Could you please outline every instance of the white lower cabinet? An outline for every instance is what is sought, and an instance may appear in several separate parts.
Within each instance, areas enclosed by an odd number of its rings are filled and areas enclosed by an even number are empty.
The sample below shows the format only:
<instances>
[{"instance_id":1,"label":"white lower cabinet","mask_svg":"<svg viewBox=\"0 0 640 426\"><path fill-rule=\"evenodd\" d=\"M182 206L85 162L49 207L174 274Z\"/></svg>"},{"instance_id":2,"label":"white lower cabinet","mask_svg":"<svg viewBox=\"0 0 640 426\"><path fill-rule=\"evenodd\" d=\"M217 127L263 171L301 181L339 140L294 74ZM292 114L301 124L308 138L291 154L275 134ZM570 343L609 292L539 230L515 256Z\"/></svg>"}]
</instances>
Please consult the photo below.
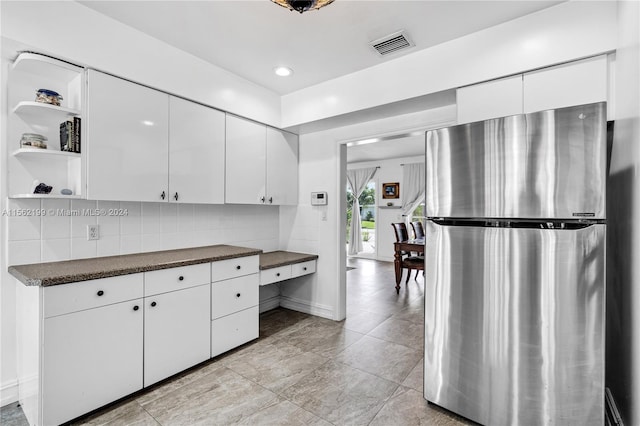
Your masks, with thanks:
<instances>
[{"instance_id":1,"label":"white lower cabinet","mask_svg":"<svg viewBox=\"0 0 640 426\"><path fill-rule=\"evenodd\" d=\"M251 256L238 259L232 259L212 263L211 306L211 356L214 357L233 348L259 337L259 256Z\"/></svg>"},{"instance_id":2,"label":"white lower cabinet","mask_svg":"<svg viewBox=\"0 0 640 426\"><path fill-rule=\"evenodd\" d=\"M259 337L259 322L258 318L259 314L258 306L255 306L223 317L212 321L211 332L211 347L212 357L216 356Z\"/></svg>"},{"instance_id":3,"label":"white lower cabinet","mask_svg":"<svg viewBox=\"0 0 640 426\"><path fill-rule=\"evenodd\" d=\"M143 323L142 298L44 319L43 327L42 398L43 406L42 425L55 425L65 422L143 388Z\"/></svg>"},{"instance_id":4,"label":"white lower cabinet","mask_svg":"<svg viewBox=\"0 0 640 426\"><path fill-rule=\"evenodd\" d=\"M145 317L144 336L144 387L148 386L210 358L210 328L209 319L210 307L209 303L210 291L210 284L200 286L147 297L144 300L144 313Z\"/></svg>"},{"instance_id":5,"label":"white lower cabinet","mask_svg":"<svg viewBox=\"0 0 640 426\"><path fill-rule=\"evenodd\" d=\"M46 287L27 286L17 282L17 309L19 398L30 425L56 425L69 421L258 337L258 290L259 284L258 255L234 259Z\"/></svg>"}]
</instances>

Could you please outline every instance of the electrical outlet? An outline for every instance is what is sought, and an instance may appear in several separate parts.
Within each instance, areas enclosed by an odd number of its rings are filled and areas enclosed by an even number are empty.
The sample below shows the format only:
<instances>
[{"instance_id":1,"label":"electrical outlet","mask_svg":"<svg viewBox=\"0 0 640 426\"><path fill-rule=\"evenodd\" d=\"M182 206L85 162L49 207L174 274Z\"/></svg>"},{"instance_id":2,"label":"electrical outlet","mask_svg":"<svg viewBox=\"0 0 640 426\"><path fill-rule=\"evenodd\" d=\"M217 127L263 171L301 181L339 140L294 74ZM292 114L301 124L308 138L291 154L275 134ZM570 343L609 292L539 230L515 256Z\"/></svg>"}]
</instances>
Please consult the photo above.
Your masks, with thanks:
<instances>
[{"instance_id":1,"label":"electrical outlet","mask_svg":"<svg viewBox=\"0 0 640 426\"><path fill-rule=\"evenodd\" d=\"M87 225L87 240L98 240L99 238L99 225Z\"/></svg>"}]
</instances>

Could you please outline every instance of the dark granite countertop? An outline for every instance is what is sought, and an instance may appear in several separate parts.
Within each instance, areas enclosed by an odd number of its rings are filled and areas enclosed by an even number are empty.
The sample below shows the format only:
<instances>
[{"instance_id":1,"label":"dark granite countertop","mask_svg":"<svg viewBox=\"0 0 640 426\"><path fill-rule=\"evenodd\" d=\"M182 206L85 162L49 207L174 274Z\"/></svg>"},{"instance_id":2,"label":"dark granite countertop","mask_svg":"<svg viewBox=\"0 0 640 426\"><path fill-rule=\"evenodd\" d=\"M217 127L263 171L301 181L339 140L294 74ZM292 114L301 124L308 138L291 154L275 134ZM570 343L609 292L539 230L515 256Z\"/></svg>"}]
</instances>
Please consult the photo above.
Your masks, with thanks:
<instances>
[{"instance_id":1,"label":"dark granite countertop","mask_svg":"<svg viewBox=\"0 0 640 426\"><path fill-rule=\"evenodd\" d=\"M264 270L282 266L304 262L318 259L318 255L285 251L274 251L260 254L260 270Z\"/></svg>"},{"instance_id":2,"label":"dark granite countertop","mask_svg":"<svg viewBox=\"0 0 640 426\"><path fill-rule=\"evenodd\" d=\"M215 245L210 246L122 255L24 265L10 266L7 270L25 285L32 286L49 286L149 271L210 262L261 254L262 250L250 248L226 245Z\"/></svg>"}]
</instances>

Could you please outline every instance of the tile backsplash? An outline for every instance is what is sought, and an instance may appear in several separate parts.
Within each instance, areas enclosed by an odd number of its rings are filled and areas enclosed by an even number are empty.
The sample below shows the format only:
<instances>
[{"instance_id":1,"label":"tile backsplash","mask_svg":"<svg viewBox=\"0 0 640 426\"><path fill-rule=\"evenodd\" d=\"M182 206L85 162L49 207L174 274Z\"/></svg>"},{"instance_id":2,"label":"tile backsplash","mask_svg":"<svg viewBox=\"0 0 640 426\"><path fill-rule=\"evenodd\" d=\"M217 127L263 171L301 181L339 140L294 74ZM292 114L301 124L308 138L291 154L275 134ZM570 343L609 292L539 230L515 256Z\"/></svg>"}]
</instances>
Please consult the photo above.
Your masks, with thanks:
<instances>
[{"instance_id":1,"label":"tile backsplash","mask_svg":"<svg viewBox=\"0 0 640 426\"><path fill-rule=\"evenodd\" d=\"M279 249L279 206L218 205L125 202L52 199L10 199L2 216L6 216L8 233L8 265L76 259L217 244L230 244L257 248L267 251ZM99 225L99 239L87 241L87 225Z\"/></svg>"}]
</instances>

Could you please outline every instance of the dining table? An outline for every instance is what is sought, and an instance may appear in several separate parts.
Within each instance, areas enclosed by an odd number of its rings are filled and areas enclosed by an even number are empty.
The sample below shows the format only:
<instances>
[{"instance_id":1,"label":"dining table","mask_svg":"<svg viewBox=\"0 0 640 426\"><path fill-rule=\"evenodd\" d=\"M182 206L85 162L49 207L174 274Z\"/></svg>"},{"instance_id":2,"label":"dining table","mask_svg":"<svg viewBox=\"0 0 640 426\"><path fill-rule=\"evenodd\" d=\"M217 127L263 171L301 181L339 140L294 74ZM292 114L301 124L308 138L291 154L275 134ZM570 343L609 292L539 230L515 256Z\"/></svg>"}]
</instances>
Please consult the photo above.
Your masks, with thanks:
<instances>
[{"instance_id":1,"label":"dining table","mask_svg":"<svg viewBox=\"0 0 640 426\"><path fill-rule=\"evenodd\" d=\"M395 270L396 290L399 294L400 284L402 276L402 252L424 253L425 247L425 237L420 238L410 239L394 242L394 264Z\"/></svg>"}]
</instances>

